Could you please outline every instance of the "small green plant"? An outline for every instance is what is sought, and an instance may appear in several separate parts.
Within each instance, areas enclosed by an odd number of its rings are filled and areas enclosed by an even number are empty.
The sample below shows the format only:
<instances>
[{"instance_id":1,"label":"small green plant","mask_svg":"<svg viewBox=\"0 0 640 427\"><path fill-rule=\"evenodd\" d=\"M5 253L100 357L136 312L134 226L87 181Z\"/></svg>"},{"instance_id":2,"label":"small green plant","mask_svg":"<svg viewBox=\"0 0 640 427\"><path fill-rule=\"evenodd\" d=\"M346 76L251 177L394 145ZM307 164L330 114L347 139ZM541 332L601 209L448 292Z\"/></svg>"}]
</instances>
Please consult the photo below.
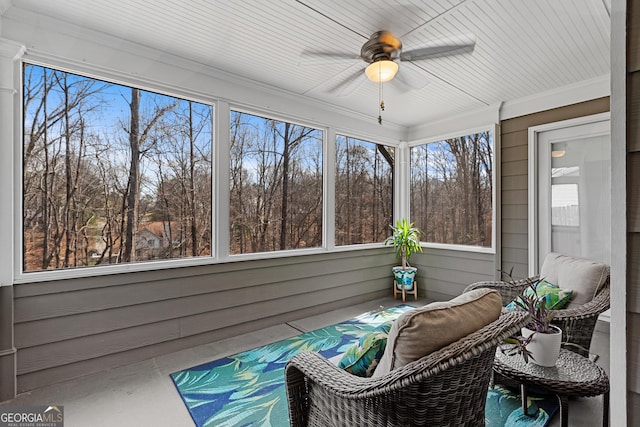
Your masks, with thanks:
<instances>
[{"instance_id":1,"label":"small green plant","mask_svg":"<svg viewBox=\"0 0 640 427\"><path fill-rule=\"evenodd\" d=\"M528 312L531 320L530 329L536 332L543 333L552 333L556 332L551 327L553 318L555 314L554 310L547 307L546 304L545 295L537 296L537 285L544 280L541 278L527 278L523 281L527 284L514 302L517 307ZM515 286L517 281L513 279L512 274L513 267L509 272L501 272L509 278L508 283Z\"/></svg>"},{"instance_id":2,"label":"small green plant","mask_svg":"<svg viewBox=\"0 0 640 427\"><path fill-rule=\"evenodd\" d=\"M538 278L524 278L526 285L518 297L514 302L517 307L527 312L530 317L530 322L528 326L534 332L526 338L520 335L504 339L505 343L514 345L508 348L500 347L502 352L510 355L514 354L521 353L526 363L532 357L531 352L526 348L536 333L554 333L557 331L552 328L552 320L555 314L553 310L546 307L544 295L538 296L536 291L537 285L544 279ZM513 279L512 273L513 268L508 272L500 270L502 274L508 278L507 283L516 286L517 280Z\"/></svg>"},{"instance_id":3,"label":"small green plant","mask_svg":"<svg viewBox=\"0 0 640 427\"><path fill-rule=\"evenodd\" d=\"M422 252L422 248L420 245L420 237L422 233L419 229L413 226L413 223L409 223L405 218L397 221L395 226L391 225L392 235L385 240L383 244L393 246L395 250L397 259L401 261L403 269L406 269L410 256L416 252Z\"/></svg>"}]
</instances>

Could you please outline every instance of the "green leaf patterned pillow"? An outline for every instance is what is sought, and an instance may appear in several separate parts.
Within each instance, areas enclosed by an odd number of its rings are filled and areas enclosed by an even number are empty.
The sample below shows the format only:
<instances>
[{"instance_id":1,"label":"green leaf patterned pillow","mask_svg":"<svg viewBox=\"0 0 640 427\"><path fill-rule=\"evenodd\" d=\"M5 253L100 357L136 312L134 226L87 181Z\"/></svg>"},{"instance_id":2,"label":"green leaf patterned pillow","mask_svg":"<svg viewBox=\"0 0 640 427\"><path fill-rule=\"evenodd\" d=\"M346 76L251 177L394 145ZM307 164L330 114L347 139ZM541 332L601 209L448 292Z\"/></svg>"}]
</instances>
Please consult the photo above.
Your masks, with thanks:
<instances>
[{"instance_id":1,"label":"green leaf patterned pillow","mask_svg":"<svg viewBox=\"0 0 640 427\"><path fill-rule=\"evenodd\" d=\"M548 309L562 309L568 304L571 299L573 290L562 289L555 285L549 283L543 280L541 280L536 286L536 295L540 297L544 296L545 306ZM511 309L518 308L515 301L513 301L506 306L507 309ZM523 295L528 296L533 294L533 290L530 288L526 288Z\"/></svg>"},{"instance_id":2,"label":"green leaf patterned pillow","mask_svg":"<svg viewBox=\"0 0 640 427\"><path fill-rule=\"evenodd\" d=\"M350 373L362 377L371 377L385 349L390 328L393 321L388 321L376 327L376 328L369 333L363 336L347 350L339 362L338 366Z\"/></svg>"}]
</instances>

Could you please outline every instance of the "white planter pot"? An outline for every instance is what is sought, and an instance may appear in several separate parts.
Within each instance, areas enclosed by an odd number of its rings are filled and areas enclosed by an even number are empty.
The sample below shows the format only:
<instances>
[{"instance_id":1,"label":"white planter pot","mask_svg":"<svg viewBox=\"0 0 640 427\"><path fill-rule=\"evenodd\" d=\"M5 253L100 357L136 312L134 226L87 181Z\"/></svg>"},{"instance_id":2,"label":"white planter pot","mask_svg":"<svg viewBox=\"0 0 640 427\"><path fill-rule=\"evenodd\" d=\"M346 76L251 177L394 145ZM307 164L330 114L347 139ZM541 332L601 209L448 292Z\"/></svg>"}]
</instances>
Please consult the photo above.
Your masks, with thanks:
<instances>
[{"instance_id":1,"label":"white planter pot","mask_svg":"<svg viewBox=\"0 0 640 427\"><path fill-rule=\"evenodd\" d=\"M551 327L556 332L552 333L544 333L536 332L524 327L521 330L522 336L526 338L533 334L534 335L529 343L526 347L531 353L533 358L532 362L540 366L549 367L555 366L560 351L562 336L562 331L557 327L552 325Z\"/></svg>"}]
</instances>

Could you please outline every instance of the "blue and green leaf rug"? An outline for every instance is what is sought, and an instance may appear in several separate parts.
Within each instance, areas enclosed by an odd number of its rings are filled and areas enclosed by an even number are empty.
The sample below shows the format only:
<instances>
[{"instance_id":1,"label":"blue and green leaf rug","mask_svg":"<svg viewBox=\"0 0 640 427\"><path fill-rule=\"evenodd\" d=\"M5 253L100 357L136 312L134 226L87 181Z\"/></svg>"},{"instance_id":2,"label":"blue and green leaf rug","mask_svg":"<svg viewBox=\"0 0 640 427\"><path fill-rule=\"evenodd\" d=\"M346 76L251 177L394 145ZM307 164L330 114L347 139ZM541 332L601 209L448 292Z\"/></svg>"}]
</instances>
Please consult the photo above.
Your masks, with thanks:
<instances>
[{"instance_id":1,"label":"blue and green leaf rug","mask_svg":"<svg viewBox=\"0 0 640 427\"><path fill-rule=\"evenodd\" d=\"M353 319L220 359L171 374L177 390L198 427L235 427L256 426L289 427L288 411L284 381L284 366L296 354L307 351L316 351L328 359L340 355L353 343L382 323L395 318L412 307L408 305L401 305L372 313L367 313ZM554 399L530 400L530 404L545 408L536 419L522 415L519 396L506 389L496 387L489 390L487 405L487 427L511 426L544 427L553 413ZM535 413L535 408L530 407L529 413Z\"/></svg>"}]
</instances>

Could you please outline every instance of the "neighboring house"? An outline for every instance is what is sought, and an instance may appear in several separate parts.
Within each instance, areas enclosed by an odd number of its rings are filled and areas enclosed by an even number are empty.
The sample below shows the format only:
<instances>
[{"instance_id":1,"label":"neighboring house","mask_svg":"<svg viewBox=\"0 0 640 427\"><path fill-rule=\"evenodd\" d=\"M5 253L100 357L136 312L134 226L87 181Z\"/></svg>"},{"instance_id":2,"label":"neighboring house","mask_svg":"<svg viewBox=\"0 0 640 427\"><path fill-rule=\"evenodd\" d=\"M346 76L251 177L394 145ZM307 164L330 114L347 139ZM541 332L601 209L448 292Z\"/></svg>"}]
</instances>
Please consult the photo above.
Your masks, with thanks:
<instances>
[{"instance_id":1,"label":"neighboring house","mask_svg":"<svg viewBox=\"0 0 640 427\"><path fill-rule=\"evenodd\" d=\"M137 260L141 260L162 259L167 257L167 252L171 245L171 236L175 234L175 230L171 231L169 223L157 221L155 222L144 222L139 226L136 237L136 256Z\"/></svg>"}]
</instances>

